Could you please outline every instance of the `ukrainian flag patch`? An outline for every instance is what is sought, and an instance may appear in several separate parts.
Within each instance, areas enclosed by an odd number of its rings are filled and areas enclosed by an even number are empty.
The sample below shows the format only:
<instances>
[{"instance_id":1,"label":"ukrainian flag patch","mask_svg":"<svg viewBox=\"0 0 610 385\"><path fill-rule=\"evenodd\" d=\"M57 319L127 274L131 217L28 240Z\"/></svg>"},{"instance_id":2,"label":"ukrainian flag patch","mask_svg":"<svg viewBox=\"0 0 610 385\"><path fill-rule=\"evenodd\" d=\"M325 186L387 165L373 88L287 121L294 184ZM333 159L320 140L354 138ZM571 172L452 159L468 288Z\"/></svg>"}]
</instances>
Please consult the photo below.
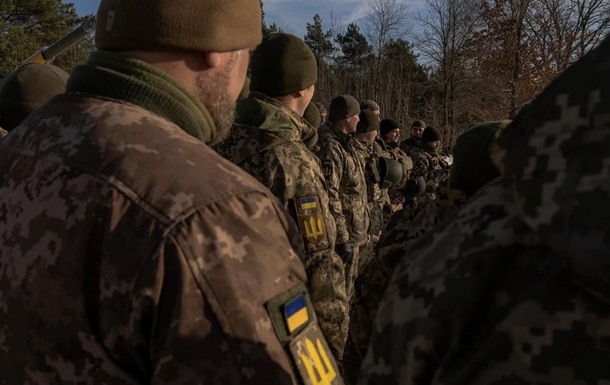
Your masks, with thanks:
<instances>
[{"instance_id":1,"label":"ukrainian flag patch","mask_svg":"<svg viewBox=\"0 0 610 385\"><path fill-rule=\"evenodd\" d=\"M316 198L314 197L309 197L305 198L301 198L299 201L301 210L316 209L317 207Z\"/></svg>"},{"instance_id":2,"label":"ukrainian flag patch","mask_svg":"<svg viewBox=\"0 0 610 385\"><path fill-rule=\"evenodd\" d=\"M284 316L289 332L292 333L299 328L305 325L309 320L309 316L307 308L307 304L305 295L300 295L284 305Z\"/></svg>"}]
</instances>

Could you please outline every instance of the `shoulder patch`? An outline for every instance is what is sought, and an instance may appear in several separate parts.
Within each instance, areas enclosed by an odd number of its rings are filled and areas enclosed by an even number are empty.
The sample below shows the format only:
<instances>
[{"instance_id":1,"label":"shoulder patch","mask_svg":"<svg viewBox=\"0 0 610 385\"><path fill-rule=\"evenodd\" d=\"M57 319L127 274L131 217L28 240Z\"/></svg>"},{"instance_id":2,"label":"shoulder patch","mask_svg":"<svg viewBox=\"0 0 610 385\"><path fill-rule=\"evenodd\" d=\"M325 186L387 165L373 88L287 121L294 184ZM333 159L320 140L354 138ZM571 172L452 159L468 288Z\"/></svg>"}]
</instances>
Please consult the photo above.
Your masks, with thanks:
<instances>
[{"instance_id":1,"label":"shoulder patch","mask_svg":"<svg viewBox=\"0 0 610 385\"><path fill-rule=\"evenodd\" d=\"M300 284L285 292L275 297L266 303L266 307L271 319L276 335L290 357L295 373L300 379L300 383L304 385L343 385L336 362L316 321L312 305L305 285Z\"/></svg>"},{"instance_id":2,"label":"shoulder patch","mask_svg":"<svg viewBox=\"0 0 610 385\"><path fill-rule=\"evenodd\" d=\"M333 165L331 160L329 159L324 159L322 162L322 171L323 175L327 178L331 176L333 172Z\"/></svg>"},{"instance_id":3,"label":"shoulder patch","mask_svg":"<svg viewBox=\"0 0 610 385\"><path fill-rule=\"evenodd\" d=\"M303 239L306 252L320 251L330 247L325 221L320 202L319 196L315 195L301 197L294 199L296 217Z\"/></svg>"}]
</instances>

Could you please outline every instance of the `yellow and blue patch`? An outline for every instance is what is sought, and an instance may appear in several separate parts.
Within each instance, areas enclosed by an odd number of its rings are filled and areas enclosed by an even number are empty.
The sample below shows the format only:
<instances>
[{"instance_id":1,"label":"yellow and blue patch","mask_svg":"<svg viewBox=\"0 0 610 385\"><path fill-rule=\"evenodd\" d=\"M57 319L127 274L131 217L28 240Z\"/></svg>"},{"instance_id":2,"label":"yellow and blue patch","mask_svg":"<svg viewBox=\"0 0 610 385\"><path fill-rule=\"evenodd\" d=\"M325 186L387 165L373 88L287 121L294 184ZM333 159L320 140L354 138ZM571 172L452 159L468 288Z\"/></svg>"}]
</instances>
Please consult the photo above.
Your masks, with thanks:
<instances>
[{"instance_id":1,"label":"yellow and blue patch","mask_svg":"<svg viewBox=\"0 0 610 385\"><path fill-rule=\"evenodd\" d=\"M305 295L301 295L284 305L284 316L289 332L292 333L300 327L305 325L309 321L309 317Z\"/></svg>"},{"instance_id":2,"label":"yellow and blue patch","mask_svg":"<svg viewBox=\"0 0 610 385\"><path fill-rule=\"evenodd\" d=\"M299 201L301 210L316 209L317 207L316 198L314 197L309 197L305 198L301 198Z\"/></svg>"}]
</instances>

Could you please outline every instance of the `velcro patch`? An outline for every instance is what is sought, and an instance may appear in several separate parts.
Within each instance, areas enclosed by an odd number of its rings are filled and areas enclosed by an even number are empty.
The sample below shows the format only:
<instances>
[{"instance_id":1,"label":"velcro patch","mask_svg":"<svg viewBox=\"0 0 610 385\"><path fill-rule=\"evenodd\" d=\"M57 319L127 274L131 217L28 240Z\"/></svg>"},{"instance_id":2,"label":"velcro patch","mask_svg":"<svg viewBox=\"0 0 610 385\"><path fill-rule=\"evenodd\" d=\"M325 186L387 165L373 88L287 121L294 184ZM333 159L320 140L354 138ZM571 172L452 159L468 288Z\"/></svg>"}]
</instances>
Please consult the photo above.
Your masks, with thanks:
<instances>
[{"instance_id":1,"label":"velcro patch","mask_svg":"<svg viewBox=\"0 0 610 385\"><path fill-rule=\"evenodd\" d=\"M335 359L331 352L315 318L307 290L304 284L300 284L268 301L266 307L278 339L291 359L295 375L299 377L299 383L305 385L343 385Z\"/></svg>"},{"instance_id":2,"label":"velcro patch","mask_svg":"<svg viewBox=\"0 0 610 385\"><path fill-rule=\"evenodd\" d=\"M307 196L294 199L297 220L299 225L304 242L306 252L316 251L325 249L329 247L327 231L324 217L322 211L319 197L317 196Z\"/></svg>"},{"instance_id":3,"label":"velcro patch","mask_svg":"<svg viewBox=\"0 0 610 385\"><path fill-rule=\"evenodd\" d=\"M331 160L329 159L324 159L322 162L322 171L323 175L327 178L331 176L333 172L333 165Z\"/></svg>"},{"instance_id":4,"label":"velcro patch","mask_svg":"<svg viewBox=\"0 0 610 385\"><path fill-rule=\"evenodd\" d=\"M289 333L292 333L300 327L306 324L309 320L309 315L307 307L305 295L301 295L284 305L284 317Z\"/></svg>"},{"instance_id":5,"label":"velcro patch","mask_svg":"<svg viewBox=\"0 0 610 385\"><path fill-rule=\"evenodd\" d=\"M336 362L317 324L312 324L305 329L291 343L289 349L299 373L305 385L338 385L343 384Z\"/></svg>"}]
</instances>

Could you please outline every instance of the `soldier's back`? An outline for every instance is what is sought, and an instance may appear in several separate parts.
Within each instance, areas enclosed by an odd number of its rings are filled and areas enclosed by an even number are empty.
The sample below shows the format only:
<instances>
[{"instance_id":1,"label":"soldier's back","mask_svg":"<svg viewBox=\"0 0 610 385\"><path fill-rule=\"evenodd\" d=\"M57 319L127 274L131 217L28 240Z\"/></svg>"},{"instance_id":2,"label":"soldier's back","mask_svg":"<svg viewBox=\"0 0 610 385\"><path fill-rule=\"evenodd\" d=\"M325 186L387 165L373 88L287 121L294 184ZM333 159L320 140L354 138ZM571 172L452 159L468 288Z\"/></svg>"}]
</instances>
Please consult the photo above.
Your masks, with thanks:
<instances>
[{"instance_id":1,"label":"soldier's back","mask_svg":"<svg viewBox=\"0 0 610 385\"><path fill-rule=\"evenodd\" d=\"M0 370L6 383L106 383L123 384L180 382L233 383L293 383L288 355L276 336L270 303L286 301L284 297L304 293L305 273L296 251L297 239L288 239L286 233L296 233L271 194L254 179L173 124L160 117L132 105L66 93L38 111L1 143L0 239L2 252L0 257L1 337Z\"/></svg>"}]
</instances>

